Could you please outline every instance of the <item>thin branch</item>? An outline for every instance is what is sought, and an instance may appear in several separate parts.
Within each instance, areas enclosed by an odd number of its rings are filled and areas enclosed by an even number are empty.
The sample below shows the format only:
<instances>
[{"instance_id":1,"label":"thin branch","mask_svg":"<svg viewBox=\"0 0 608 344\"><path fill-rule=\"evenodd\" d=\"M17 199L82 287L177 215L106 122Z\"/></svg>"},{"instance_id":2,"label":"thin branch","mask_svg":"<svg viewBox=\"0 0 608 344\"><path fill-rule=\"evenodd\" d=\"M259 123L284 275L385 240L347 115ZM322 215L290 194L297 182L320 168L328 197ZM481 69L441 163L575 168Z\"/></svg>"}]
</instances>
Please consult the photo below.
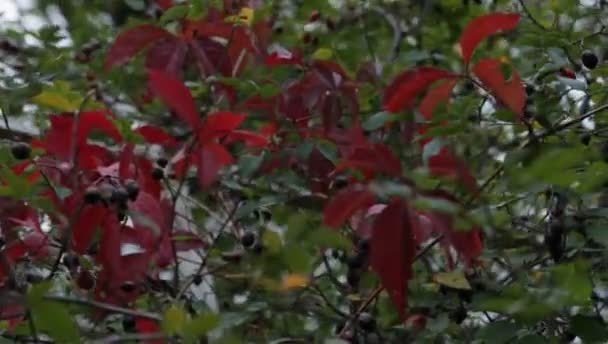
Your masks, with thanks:
<instances>
[{"instance_id":1,"label":"thin branch","mask_svg":"<svg viewBox=\"0 0 608 344\"><path fill-rule=\"evenodd\" d=\"M521 6L527 17L531 20L534 25L538 27L544 31L549 31L549 29L542 25L531 13L525 4L523 0L518 0Z\"/></svg>"},{"instance_id":2,"label":"thin branch","mask_svg":"<svg viewBox=\"0 0 608 344\"><path fill-rule=\"evenodd\" d=\"M52 301L69 304L74 304L91 307L115 313L117 313L150 319L159 321L163 319L160 315L144 311L139 311L121 307L113 305L92 300L85 299L59 295L48 295L43 298Z\"/></svg>"}]
</instances>

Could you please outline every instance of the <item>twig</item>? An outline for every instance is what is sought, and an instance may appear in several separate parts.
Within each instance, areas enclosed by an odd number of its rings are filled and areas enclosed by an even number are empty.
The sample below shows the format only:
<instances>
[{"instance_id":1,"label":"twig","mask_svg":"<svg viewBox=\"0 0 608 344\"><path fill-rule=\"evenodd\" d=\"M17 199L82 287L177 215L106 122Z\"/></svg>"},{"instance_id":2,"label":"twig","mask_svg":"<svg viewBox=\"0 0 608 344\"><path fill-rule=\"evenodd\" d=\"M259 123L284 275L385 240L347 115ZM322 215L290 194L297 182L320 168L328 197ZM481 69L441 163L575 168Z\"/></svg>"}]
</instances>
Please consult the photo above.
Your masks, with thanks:
<instances>
[{"instance_id":1,"label":"twig","mask_svg":"<svg viewBox=\"0 0 608 344\"><path fill-rule=\"evenodd\" d=\"M38 343L38 336L37 332L32 313L30 309L28 309L26 313L27 318L28 320L28 324L31 334L33 338L34 343Z\"/></svg>"},{"instance_id":2,"label":"twig","mask_svg":"<svg viewBox=\"0 0 608 344\"><path fill-rule=\"evenodd\" d=\"M394 62L397 58L399 54L400 50L401 43L404 35L400 25L397 19L390 13L380 7L371 7L372 10L379 14L383 16L392 28L393 32L393 40L389 57L389 62Z\"/></svg>"},{"instance_id":3,"label":"twig","mask_svg":"<svg viewBox=\"0 0 608 344\"><path fill-rule=\"evenodd\" d=\"M545 31L549 31L549 29L543 26L531 13L525 4L523 0L519 0L519 4L520 4L527 17L531 20L534 25Z\"/></svg>"},{"instance_id":4,"label":"twig","mask_svg":"<svg viewBox=\"0 0 608 344\"><path fill-rule=\"evenodd\" d=\"M118 335L120 334L111 335L107 337L93 341L90 343L101 344L111 343L130 342L134 342L154 340L165 339L166 335L162 333L138 333L134 334L128 334Z\"/></svg>"},{"instance_id":5,"label":"twig","mask_svg":"<svg viewBox=\"0 0 608 344\"><path fill-rule=\"evenodd\" d=\"M159 321L163 319L161 316L156 314L143 311L139 311L121 307L109 304L87 299L70 297L68 296L54 295L47 295L43 297L47 300L62 303L82 305L112 312L117 313L150 319Z\"/></svg>"}]
</instances>

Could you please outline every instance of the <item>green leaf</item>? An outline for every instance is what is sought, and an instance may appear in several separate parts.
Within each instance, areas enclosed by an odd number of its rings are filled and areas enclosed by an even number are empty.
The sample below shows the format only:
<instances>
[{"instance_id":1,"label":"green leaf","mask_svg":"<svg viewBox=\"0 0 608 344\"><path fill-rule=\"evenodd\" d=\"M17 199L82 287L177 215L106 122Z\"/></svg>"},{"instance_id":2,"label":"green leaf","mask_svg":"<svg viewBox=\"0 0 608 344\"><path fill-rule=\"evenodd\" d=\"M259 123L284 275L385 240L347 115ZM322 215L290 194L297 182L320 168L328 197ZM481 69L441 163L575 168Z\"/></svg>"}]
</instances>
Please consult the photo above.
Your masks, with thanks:
<instances>
[{"instance_id":1,"label":"green leaf","mask_svg":"<svg viewBox=\"0 0 608 344\"><path fill-rule=\"evenodd\" d=\"M593 287L589 274L590 266L589 262L582 260L578 260L571 263L558 265L553 267L554 292L561 302L568 305L582 305L590 303L590 297Z\"/></svg>"},{"instance_id":2,"label":"green leaf","mask_svg":"<svg viewBox=\"0 0 608 344\"><path fill-rule=\"evenodd\" d=\"M453 271L451 272L443 272L437 273L432 277L437 283L451 288L465 290L471 290L471 287L467 279L462 271Z\"/></svg>"},{"instance_id":3,"label":"green leaf","mask_svg":"<svg viewBox=\"0 0 608 344\"><path fill-rule=\"evenodd\" d=\"M264 154L253 155L251 154L245 154L240 157L238 165L239 170L243 177L249 177L255 173L260 166L264 159Z\"/></svg>"},{"instance_id":4,"label":"green leaf","mask_svg":"<svg viewBox=\"0 0 608 344\"><path fill-rule=\"evenodd\" d=\"M183 307L173 304L165 311L162 323L163 330L166 334L170 336L182 333L188 317Z\"/></svg>"},{"instance_id":5,"label":"green leaf","mask_svg":"<svg viewBox=\"0 0 608 344\"><path fill-rule=\"evenodd\" d=\"M396 119L396 115L392 113L383 111L375 114L367 118L362 124L362 128L366 130L375 130L380 128L384 126L388 122L392 121Z\"/></svg>"},{"instance_id":6,"label":"green leaf","mask_svg":"<svg viewBox=\"0 0 608 344\"><path fill-rule=\"evenodd\" d=\"M165 24L172 21L180 19L184 17L189 13L190 9L188 5L177 5L170 8L164 12L160 19L160 24Z\"/></svg>"},{"instance_id":7,"label":"green leaf","mask_svg":"<svg viewBox=\"0 0 608 344\"><path fill-rule=\"evenodd\" d=\"M582 339L584 343L592 343L605 342L608 338L608 330L603 322L594 317L585 316L583 315L574 315L570 320L570 327L571 331Z\"/></svg>"},{"instance_id":8,"label":"green leaf","mask_svg":"<svg viewBox=\"0 0 608 344\"><path fill-rule=\"evenodd\" d=\"M319 48L312 54L313 59L321 60L325 60L329 59L333 57L333 50L326 48Z\"/></svg>"},{"instance_id":9,"label":"green leaf","mask_svg":"<svg viewBox=\"0 0 608 344\"><path fill-rule=\"evenodd\" d=\"M285 262L289 268L291 272L302 273L308 272L310 268L310 260L311 256L302 246L296 245L289 245L284 248L282 256Z\"/></svg>"},{"instance_id":10,"label":"green leaf","mask_svg":"<svg viewBox=\"0 0 608 344\"><path fill-rule=\"evenodd\" d=\"M59 343L80 343L80 334L77 325L63 305L49 301L42 301L35 303L30 307L33 321L38 331L46 333Z\"/></svg>"},{"instance_id":11,"label":"green leaf","mask_svg":"<svg viewBox=\"0 0 608 344\"><path fill-rule=\"evenodd\" d=\"M205 312L198 315L190 321L185 325L183 330L184 336L187 342L193 343L199 338L205 335L210 331L214 329L218 326L220 322L220 318L218 314L209 312Z\"/></svg>"},{"instance_id":12,"label":"green leaf","mask_svg":"<svg viewBox=\"0 0 608 344\"><path fill-rule=\"evenodd\" d=\"M344 250L350 250L352 247L352 241L345 236L339 232L332 229L328 227L321 227L311 232L308 238L310 242L318 246L326 247Z\"/></svg>"},{"instance_id":13,"label":"green leaf","mask_svg":"<svg viewBox=\"0 0 608 344\"><path fill-rule=\"evenodd\" d=\"M596 242L601 244L605 246L608 246L608 224L597 224L587 228L586 231L587 235Z\"/></svg>"},{"instance_id":14,"label":"green leaf","mask_svg":"<svg viewBox=\"0 0 608 344\"><path fill-rule=\"evenodd\" d=\"M282 242L280 237L279 234L271 230L267 229L268 230L265 230L262 237L262 241L264 245L264 247L268 248L268 251L272 253L279 253L281 249L282 245Z\"/></svg>"},{"instance_id":15,"label":"green leaf","mask_svg":"<svg viewBox=\"0 0 608 344\"><path fill-rule=\"evenodd\" d=\"M476 338L482 340L486 343L498 344L509 343L514 339L519 328L517 325L511 322L507 321L496 321L488 324L480 329L476 335Z\"/></svg>"}]
</instances>

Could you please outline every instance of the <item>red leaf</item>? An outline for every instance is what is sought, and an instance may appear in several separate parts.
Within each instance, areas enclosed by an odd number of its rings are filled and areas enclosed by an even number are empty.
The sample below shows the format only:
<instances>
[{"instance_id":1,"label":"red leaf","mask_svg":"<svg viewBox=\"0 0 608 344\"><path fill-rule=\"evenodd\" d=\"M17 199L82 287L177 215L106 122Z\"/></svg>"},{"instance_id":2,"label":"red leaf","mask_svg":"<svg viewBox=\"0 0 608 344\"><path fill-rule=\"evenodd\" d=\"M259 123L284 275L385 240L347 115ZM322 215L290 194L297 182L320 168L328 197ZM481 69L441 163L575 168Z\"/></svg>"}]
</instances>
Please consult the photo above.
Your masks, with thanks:
<instances>
[{"instance_id":1,"label":"red leaf","mask_svg":"<svg viewBox=\"0 0 608 344\"><path fill-rule=\"evenodd\" d=\"M78 215L78 217L72 226L73 230L72 237L73 248L75 252L83 254L88 250L97 229L108 215L109 211L102 206L97 205L95 206L84 206ZM72 203L79 201L74 199Z\"/></svg>"},{"instance_id":2,"label":"red leaf","mask_svg":"<svg viewBox=\"0 0 608 344\"><path fill-rule=\"evenodd\" d=\"M157 321L151 319L140 317L136 317L135 321L136 323L136 328L138 332L143 334L150 333L157 333L161 331L161 328ZM155 339L151 340L149 339L142 342L145 344L161 344L165 342L161 339Z\"/></svg>"},{"instance_id":3,"label":"red leaf","mask_svg":"<svg viewBox=\"0 0 608 344\"><path fill-rule=\"evenodd\" d=\"M172 37L172 34L159 27L151 25L145 24L127 30L118 35L111 47L106 57L104 65L107 70L114 65L124 63L152 42L168 37Z\"/></svg>"},{"instance_id":4,"label":"red leaf","mask_svg":"<svg viewBox=\"0 0 608 344\"><path fill-rule=\"evenodd\" d=\"M520 117L523 116L523 112L525 105L526 95L523 83L515 69L511 69L511 80L505 80L501 69L501 62L494 59L481 59L473 68L474 73L499 101Z\"/></svg>"},{"instance_id":5,"label":"red leaf","mask_svg":"<svg viewBox=\"0 0 608 344\"><path fill-rule=\"evenodd\" d=\"M441 148L439 153L430 157L428 161L428 166L431 173L436 176L445 176L454 178L460 181L469 191L474 192L477 190L477 183L469 168L464 161L461 160L452 153L447 146Z\"/></svg>"},{"instance_id":6,"label":"red leaf","mask_svg":"<svg viewBox=\"0 0 608 344\"><path fill-rule=\"evenodd\" d=\"M460 38L460 45L464 62L468 64L473 53L479 42L491 35L501 30L506 30L514 28L518 23L520 16L519 14L511 13L494 13L476 17L476 18L469 22L465 29L463 31Z\"/></svg>"},{"instance_id":7,"label":"red leaf","mask_svg":"<svg viewBox=\"0 0 608 344\"><path fill-rule=\"evenodd\" d=\"M394 199L375 219L372 232L370 265L380 278L382 284L389 294L392 301L397 308L402 319L405 319L405 309L407 305L407 285L412 273L412 266L415 255L415 245L412 233L412 224L406 202L401 199Z\"/></svg>"},{"instance_id":8,"label":"red leaf","mask_svg":"<svg viewBox=\"0 0 608 344\"><path fill-rule=\"evenodd\" d=\"M131 169L130 168L132 163L134 159L134 147L135 147L133 143L129 143L124 147L120 157L118 176L124 179L129 177Z\"/></svg>"},{"instance_id":9,"label":"red leaf","mask_svg":"<svg viewBox=\"0 0 608 344\"><path fill-rule=\"evenodd\" d=\"M436 107L441 103L447 103L451 95L452 89L456 84L458 80L450 80L432 87L431 87L425 95L420 104L419 110L424 116L428 120L432 119L433 112Z\"/></svg>"},{"instance_id":10,"label":"red leaf","mask_svg":"<svg viewBox=\"0 0 608 344\"><path fill-rule=\"evenodd\" d=\"M199 134L200 139L202 142L206 142L220 136L225 135L236 129L245 118L245 114L226 112L215 112L208 115L202 128Z\"/></svg>"},{"instance_id":11,"label":"red leaf","mask_svg":"<svg viewBox=\"0 0 608 344\"><path fill-rule=\"evenodd\" d=\"M172 36L170 39L166 39L157 43L149 49L146 55L145 67L149 69L164 71L167 74L176 76L183 65L187 53L188 47L187 43L182 40Z\"/></svg>"},{"instance_id":12,"label":"red leaf","mask_svg":"<svg viewBox=\"0 0 608 344\"><path fill-rule=\"evenodd\" d=\"M161 9L166 10L173 6L173 1L171 0L156 0L156 3Z\"/></svg>"},{"instance_id":13,"label":"red leaf","mask_svg":"<svg viewBox=\"0 0 608 344\"><path fill-rule=\"evenodd\" d=\"M188 88L179 80L163 72L153 70L149 70L149 85L152 91L163 100L168 107L172 110L183 120L189 124L193 128L197 128L200 123L200 119L196 110L194 101Z\"/></svg>"},{"instance_id":14,"label":"red leaf","mask_svg":"<svg viewBox=\"0 0 608 344\"><path fill-rule=\"evenodd\" d=\"M291 64L302 65L302 57L300 52L296 51L292 52L284 48L279 47L265 58L265 64L270 66L279 65L287 65Z\"/></svg>"},{"instance_id":15,"label":"red leaf","mask_svg":"<svg viewBox=\"0 0 608 344\"><path fill-rule=\"evenodd\" d=\"M411 105L417 95L423 91L434 82L443 79L455 77L452 73L430 67L419 67L415 69L406 71L396 77L386 89L383 101L384 107L387 111L396 112L401 110L406 107Z\"/></svg>"},{"instance_id":16,"label":"red leaf","mask_svg":"<svg viewBox=\"0 0 608 344\"><path fill-rule=\"evenodd\" d=\"M206 188L213 184L218 178L219 172L222 167L233 162L233 158L229 152L221 145L216 143L208 143L200 150L198 162L198 170L197 170L200 183L203 188Z\"/></svg>"},{"instance_id":17,"label":"red leaf","mask_svg":"<svg viewBox=\"0 0 608 344\"><path fill-rule=\"evenodd\" d=\"M225 145L237 141L244 141L248 146L253 147L263 147L267 146L270 142L268 137L255 132L244 130L235 130L229 134L224 141Z\"/></svg>"},{"instance_id":18,"label":"red leaf","mask_svg":"<svg viewBox=\"0 0 608 344\"><path fill-rule=\"evenodd\" d=\"M367 189L357 185L353 185L338 192L329 202L325 207L324 212L324 224L330 227L337 228L343 225L356 211L374 204L375 198L374 193Z\"/></svg>"},{"instance_id":19,"label":"red leaf","mask_svg":"<svg viewBox=\"0 0 608 344\"><path fill-rule=\"evenodd\" d=\"M145 142L155 144L165 145L172 146L176 144L176 140L171 136L164 130L160 128L148 125L144 125L136 129L135 132L138 133L144 137Z\"/></svg>"}]
</instances>

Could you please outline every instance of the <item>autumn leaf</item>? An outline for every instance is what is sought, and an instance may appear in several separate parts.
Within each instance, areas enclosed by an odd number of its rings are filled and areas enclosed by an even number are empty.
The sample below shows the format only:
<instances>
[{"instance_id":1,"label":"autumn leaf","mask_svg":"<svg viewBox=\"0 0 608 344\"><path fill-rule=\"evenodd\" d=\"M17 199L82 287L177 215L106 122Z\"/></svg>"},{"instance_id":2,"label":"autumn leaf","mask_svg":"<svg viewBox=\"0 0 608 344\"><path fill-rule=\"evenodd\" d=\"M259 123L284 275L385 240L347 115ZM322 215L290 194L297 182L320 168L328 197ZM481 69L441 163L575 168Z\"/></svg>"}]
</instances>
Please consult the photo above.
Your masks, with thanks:
<instances>
[{"instance_id":1,"label":"autumn leaf","mask_svg":"<svg viewBox=\"0 0 608 344\"><path fill-rule=\"evenodd\" d=\"M474 51L477 46L482 40L495 33L501 30L506 30L514 28L518 23L520 16L519 14L511 13L494 13L480 16L470 21L463 31L459 40L464 62L468 65Z\"/></svg>"},{"instance_id":2,"label":"autumn leaf","mask_svg":"<svg viewBox=\"0 0 608 344\"><path fill-rule=\"evenodd\" d=\"M416 96L425 90L434 82L443 79L452 78L456 76L448 71L423 66L410 70L405 71L396 77L387 87L385 91L383 102L385 110L393 112L399 111L406 107L411 106Z\"/></svg>"},{"instance_id":3,"label":"autumn leaf","mask_svg":"<svg viewBox=\"0 0 608 344\"><path fill-rule=\"evenodd\" d=\"M153 42L158 41L164 38L168 38L173 36L172 34L161 28L153 25L144 24L127 30L118 35L110 48L105 60L104 67L108 70L114 65L121 64L127 61L140 51Z\"/></svg>"},{"instance_id":4,"label":"autumn leaf","mask_svg":"<svg viewBox=\"0 0 608 344\"><path fill-rule=\"evenodd\" d=\"M498 100L521 118L525 107L526 95L523 83L515 69L511 69L511 76L510 80L505 80L504 75L501 69L501 62L494 59L485 58L476 63L473 69L476 76L480 79L483 84L492 94Z\"/></svg>"},{"instance_id":5,"label":"autumn leaf","mask_svg":"<svg viewBox=\"0 0 608 344\"><path fill-rule=\"evenodd\" d=\"M188 88L179 80L163 72L154 70L149 70L149 85L152 91L164 101L167 106L177 114L180 118L186 122L193 128L198 128L200 123L200 119L196 110L194 100Z\"/></svg>"},{"instance_id":6,"label":"autumn leaf","mask_svg":"<svg viewBox=\"0 0 608 344\"><path fill-rule=\"evenodd\" d=\"M415 245L412 230L412 222L409 218L410 214L405 201L401 199L393 199L376 218L373 225L371 241L371 252L370 265L380 278L382 285L388 293L393 303L397 308L401 318L405 319L405 309L407 305L407 285L412 273L412 266L415 256Z\"/></svg>"},{"instance_id":7,"label":"autumn leaf","mask_svg":"<svg viewBox=\"0 0 608 344\"><path fill-rule=\"evenodd\" d=\"M329 201L324 210L324 224L330 227L337 228L343 225L356 211L372 205L375 200L375 195L370 190L359 185L353 185L340 191Z\"/></svg>"}]
</instances>

